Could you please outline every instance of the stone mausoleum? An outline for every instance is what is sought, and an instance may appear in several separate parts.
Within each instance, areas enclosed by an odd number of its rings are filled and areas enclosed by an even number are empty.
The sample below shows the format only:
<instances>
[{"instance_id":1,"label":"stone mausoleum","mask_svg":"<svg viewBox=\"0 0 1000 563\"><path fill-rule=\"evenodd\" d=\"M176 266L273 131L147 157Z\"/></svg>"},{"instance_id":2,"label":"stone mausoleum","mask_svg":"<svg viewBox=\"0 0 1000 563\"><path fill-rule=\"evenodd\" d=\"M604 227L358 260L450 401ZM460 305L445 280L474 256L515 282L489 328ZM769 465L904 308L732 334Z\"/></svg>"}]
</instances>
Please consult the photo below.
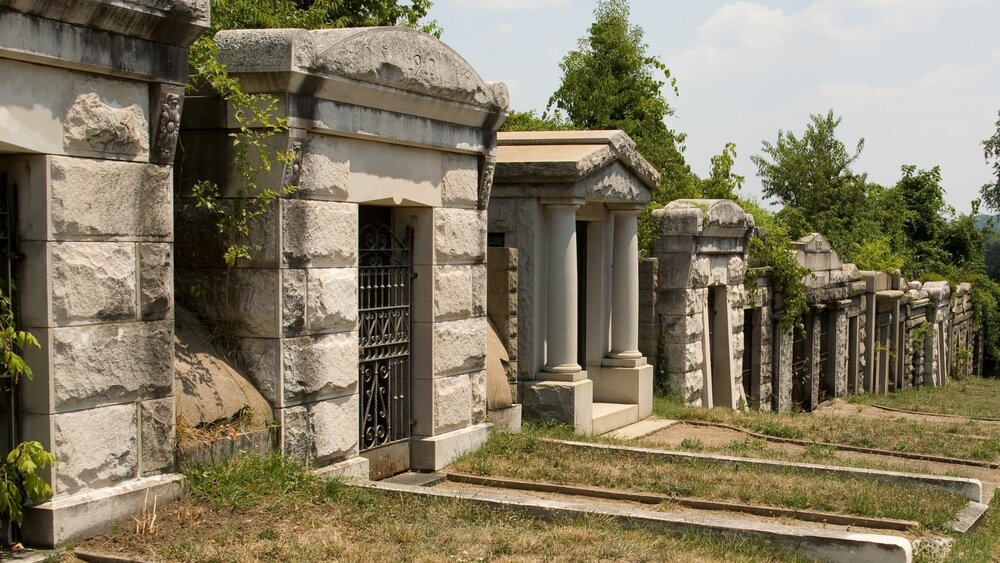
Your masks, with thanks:
<instances>
[{"instance_id":1,"label":"stone mausoleum","mask_svg":"<svg viewBox=\"0 0 1000 563\"><path fill-rule=\"evenodd\" d=\"M83 537L115 521L129 519L140 510L147 495L163 503L181 493L181 477L174 472L173 267L172 166L187 73L187 46L208 27L209 0L74 1L6 0L0 3L0 146L0 268L4 293L13 291L15 321L39 338L41 350L29 349L25 358L34 371L34 379L20 382L20 401L2 401L3 455L19 440L38 440L58 461L41 473L55 492L52 500L28 511L23 529L26 543L50 545Z\"/></svg>"},{"instance_id":2,"label":"stone mausoleum","mask_svg":"<svg viewBox=\"0 0 1000 563\"><path fill-rule=\"evenodd\" d=\"M408 469L439 470L456 455L484 442L492 425L486 420L486 214L494 170L496 130L506 118L507 90L503 83L486 83L458 54L430 35L403 28L358 28L312 31L290 29L223 31L216 36L220 59L247 92L273 95L289 130L269 140L276 150L292 152L294 161L255 178L258 186L294 186L252 230L253 259L226 269L213 220L197 208L190 189L196 180L215 180L230 203L240 196L238 172L228 157L229 133L240 126L219 99L211 96L190 96L183 122L176 197L178 299L212 325L225 327L237 342L241 367L274 410L280 451L320 466L336 464L337 470L377 477Z\"/></svg>"},{"instance_id":3,"label":"stone mausoleum","mask_svg":"<svg viewBox=\"0 0 1000 563\"><path fill-rule=\"evenodd\" d=\"M637 216L658 185L659 173L636 151L634 143L622 131L499 133L495 187L489 208L489 233L491 245L515 248L518 256L517 361L520 400L525 417L573 424L578 431L600 434L650 416L652 409L653 368L638 349L639 298Z\"/></svg>"}]
</instances>

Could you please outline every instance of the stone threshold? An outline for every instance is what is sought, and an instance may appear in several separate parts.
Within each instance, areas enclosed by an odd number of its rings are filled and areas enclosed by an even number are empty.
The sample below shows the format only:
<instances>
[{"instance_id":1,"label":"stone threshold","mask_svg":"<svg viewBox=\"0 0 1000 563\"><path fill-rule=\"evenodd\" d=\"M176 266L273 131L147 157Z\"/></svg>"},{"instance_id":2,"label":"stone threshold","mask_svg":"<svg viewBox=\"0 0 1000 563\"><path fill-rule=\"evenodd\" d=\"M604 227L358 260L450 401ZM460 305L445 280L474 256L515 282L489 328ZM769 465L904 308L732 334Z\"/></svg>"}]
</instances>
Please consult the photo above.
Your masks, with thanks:
<instances>
[{"instance_id":1,"label":"stone threshold","mask_svg":"<svg viewBox=\"0 0 1000 563\"><path fill-rule=\"evenodd\" d=\"M588 515L603 516L625 524L684 532L697 531L718 534L757 537L806 554L819 560L842 563L882 563L889 562L912 563L912 543L904 537L870 533L863 533L770 523L708 515L682 514L650 510L590 500L584 501L569 499L546 499L524 495L504 494L488 491L474 491L454 490L381 482L372 482L362 486L370 489L428 497L458 499L476 503L489 508L514 510L543 518Z\"/></svg>"},{"instance_id":2,"label":"stone threshold","mask_svg":"<svg viewBox=\"0 0 1000 563\"><path fill-rule=\"evenodd\" d=\"M586 448L683 460L692 460L731 465L739 465L768 468L792 469L810 473L842 476L893 483L920 485L958 495L977 503L982 501L982 482L975 479L868 469L750 458L637 447L622 446L543 438L541 441L581 448Z\"/></svg>"}]
</instances>

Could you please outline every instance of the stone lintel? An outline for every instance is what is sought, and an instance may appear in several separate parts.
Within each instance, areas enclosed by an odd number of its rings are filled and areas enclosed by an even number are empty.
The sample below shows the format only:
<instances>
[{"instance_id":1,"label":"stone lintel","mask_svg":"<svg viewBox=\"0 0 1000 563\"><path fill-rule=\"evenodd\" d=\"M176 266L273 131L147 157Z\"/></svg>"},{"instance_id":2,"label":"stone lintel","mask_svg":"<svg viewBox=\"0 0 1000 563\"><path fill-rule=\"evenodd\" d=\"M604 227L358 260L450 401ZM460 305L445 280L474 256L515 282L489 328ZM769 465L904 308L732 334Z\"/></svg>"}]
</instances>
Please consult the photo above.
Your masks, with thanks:
<instances>
[{"instance_id":1,"label":"stone lintel","mask_svg":"<svg viewBox=\"0 0 1000 563\"><path fill-rule=\"evenodd\" d=\"M133 37L16 12L1 12L0 17L0 57L124 78L184 85L187 81L187 50L184 46L170 45L139 37Z\"/></svg>"}]
</instances>

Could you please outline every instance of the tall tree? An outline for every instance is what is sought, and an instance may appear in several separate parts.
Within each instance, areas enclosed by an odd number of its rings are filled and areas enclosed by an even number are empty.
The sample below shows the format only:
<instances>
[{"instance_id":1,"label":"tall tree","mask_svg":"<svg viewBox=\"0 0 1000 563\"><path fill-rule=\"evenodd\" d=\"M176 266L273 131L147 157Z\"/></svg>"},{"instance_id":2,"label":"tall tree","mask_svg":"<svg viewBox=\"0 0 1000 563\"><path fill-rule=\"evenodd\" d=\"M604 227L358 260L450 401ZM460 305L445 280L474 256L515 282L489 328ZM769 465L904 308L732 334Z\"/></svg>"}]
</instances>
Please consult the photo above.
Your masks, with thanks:
<instances>
[{"instance_id":1,"label":"tall tree","mask_svg":"<svg viewBox=\"0 0 1000 563\"><path fill-rule=\"evenodd\" d=\"M984 185L981 189L982 201L986 207L994 212L1000 212L1000 111L998 111L998 119L996 123L996 130L992 137L983 141L984 153L984 157L991 166L995 177L992 181Z\"/></svg>"},{"instance_id":2,"label":"tall tree","mask_svg":"<svg viewBox=\"0 0 1000 563\"><path fill-rule=\"evenodd\" d=\"M690 171L681 152L684 135L669 129L664 119L674 114L661 90L668 85L676 92L676 84L665 65L656 57L648 55L642 28L629 22L629 5L627 0L599 0L587 35L579 41L578 49L567 54L560 65L564 73L559 87L549 101L549 110L554 107L563 112L573 127L583 129L621 129L632 137L640 153L662 173L660 197L665 201L692 195Z\"/></svg>"},{"instance_id":3,"label":"tall tree","mask_svg":"<svg viewBox=\"0 0 1000 563\"><path fill-rule=\"evenodd\" d=\"M402 3L398 0L211 0L213 30L232 29L284 28L291 27L310 29L370 26L402 26L420 29L439 35L440 31L435 22L423 22L432 4L431 0L413 0L408 3Z\"/></svg>"}]
</instances>

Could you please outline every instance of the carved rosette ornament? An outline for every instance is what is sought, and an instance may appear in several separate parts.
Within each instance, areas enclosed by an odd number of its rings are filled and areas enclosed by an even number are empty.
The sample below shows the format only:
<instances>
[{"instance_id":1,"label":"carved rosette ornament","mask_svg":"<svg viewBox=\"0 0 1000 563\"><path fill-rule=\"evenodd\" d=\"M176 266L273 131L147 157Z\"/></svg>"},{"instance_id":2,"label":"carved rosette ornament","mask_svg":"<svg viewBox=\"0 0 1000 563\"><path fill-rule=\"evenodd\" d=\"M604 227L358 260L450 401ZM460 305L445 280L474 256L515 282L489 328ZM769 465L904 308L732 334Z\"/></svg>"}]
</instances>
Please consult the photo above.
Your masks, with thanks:
<instances>
[{"instance_id":1,"label":"carved rosette ornament","mask_svg":"<svg viewBox=\"0 0 1000 563\"><path fill-rule=\"evenodd\" d=\"M155 106L158 110L154 117L153 130L153 144L150 161L159 164L173 164L176 147L179 136L181 115L183 100L183 92L162 86Z\"/></svg>"},{"instance_id":2,"label":"carved rosette ornament","mask_svg":"<svg viewBox=\"0 0 1000 563\"><path fill-rule=\"evenodd\" d=\"M286 165L283 180L284 186L299 186L303 156L303 143L300 141L296 141L291 144L292 160Z\"/></svg>"},{"instance_id":3,"label":"carved rosette ornament","mask_svg":"<svg viewBox=\"0 0 1000 563\"><path fill-rule=\"evenodd\" d=\"M477 207L480 210L486 210L488 206L493 183L496 164L496 158L493 154L482 157L482 159Z\"/></svg>"}]
</instances>

